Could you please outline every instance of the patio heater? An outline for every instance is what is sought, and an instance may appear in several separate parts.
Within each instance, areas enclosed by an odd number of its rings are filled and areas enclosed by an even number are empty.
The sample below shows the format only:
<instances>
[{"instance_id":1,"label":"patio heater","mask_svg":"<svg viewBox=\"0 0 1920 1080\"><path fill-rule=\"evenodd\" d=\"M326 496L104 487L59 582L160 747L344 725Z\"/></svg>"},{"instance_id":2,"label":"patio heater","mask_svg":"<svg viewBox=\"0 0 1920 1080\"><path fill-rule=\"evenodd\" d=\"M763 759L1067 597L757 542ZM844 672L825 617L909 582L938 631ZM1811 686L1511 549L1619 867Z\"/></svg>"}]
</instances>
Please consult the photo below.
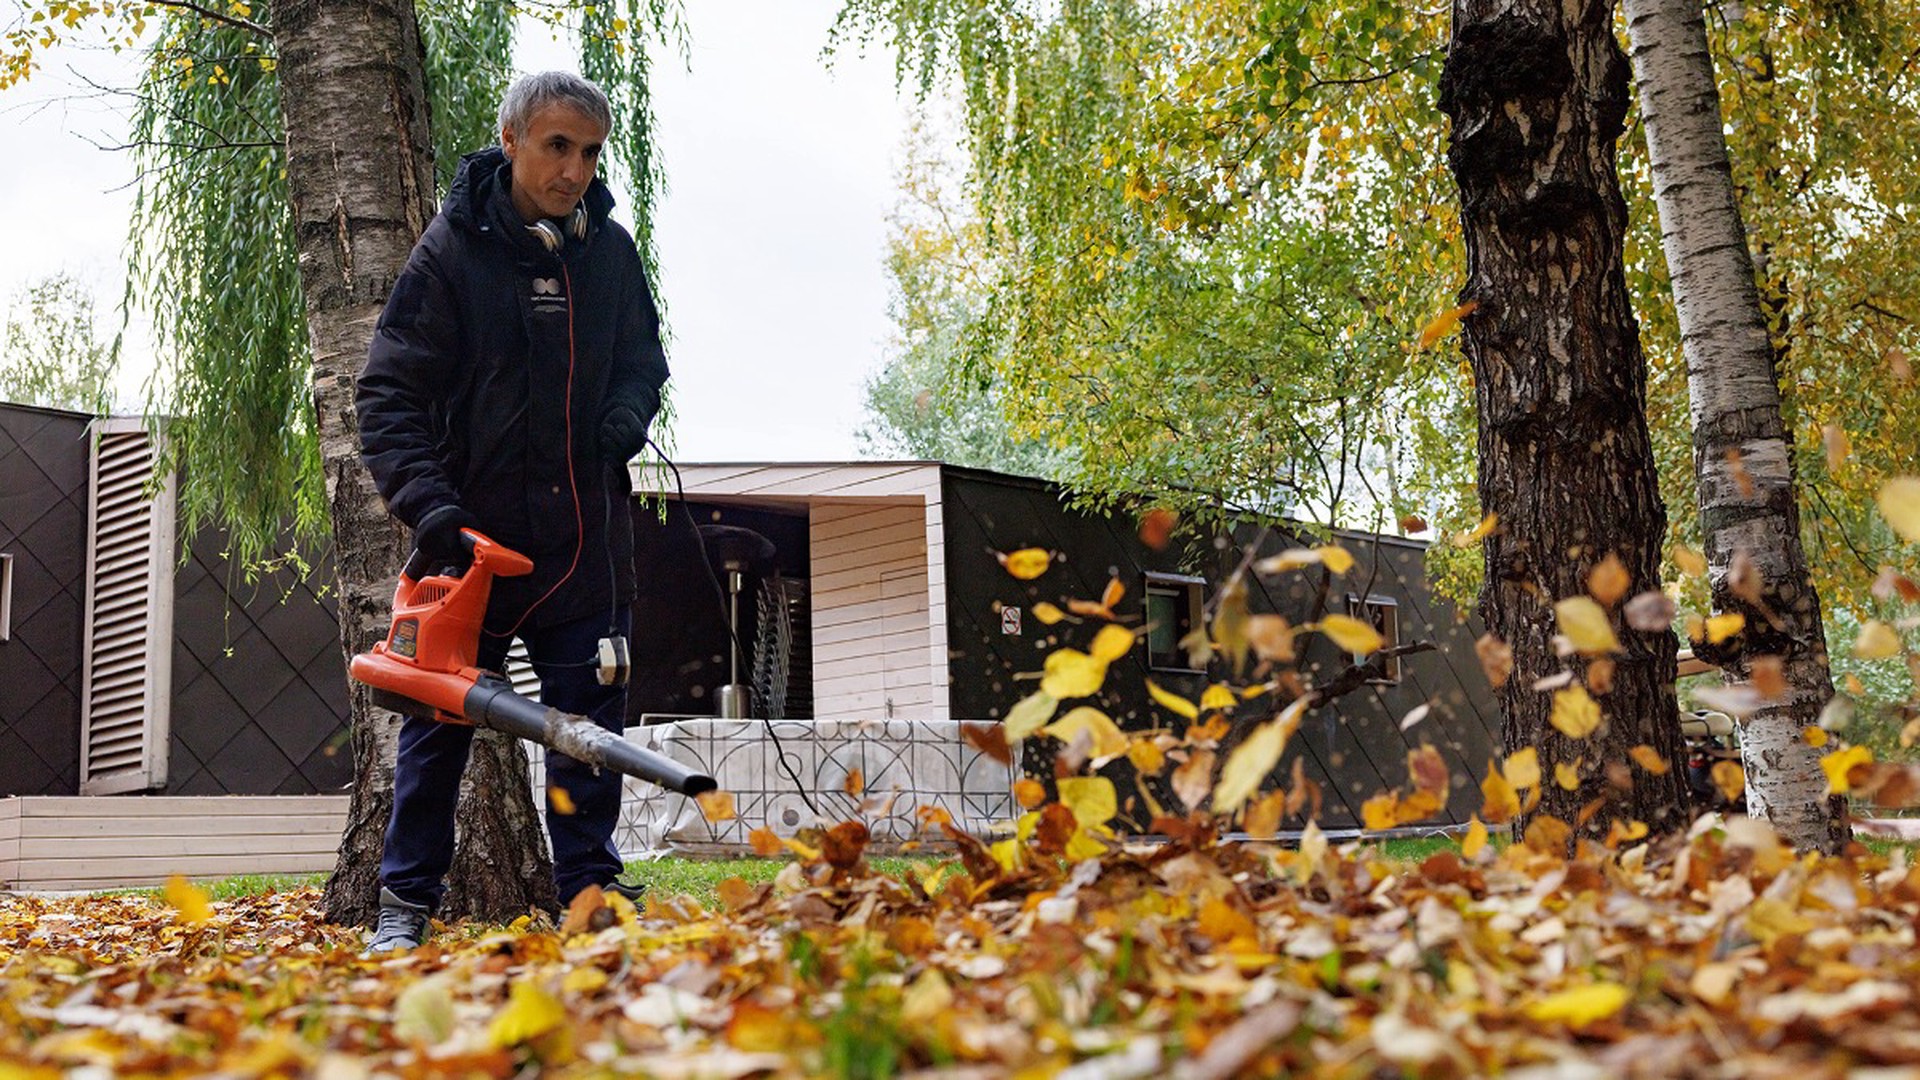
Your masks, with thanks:
<instances>
[{"instance_id":1,"label":"patio heater","mask_svg":"<svg viewBox=\"0 0 1920 1080\"><path fill-rule=\"evenodd\" d=\"M729 669L728 682L717 691L718 716L727 719L745 719L752 711L751 688L741 681L741 638L740 597L749 575L760 576L774 561L776 550L772 542L757 531L738 526L709 524L699 526L698 531L709 562L726 574Z\"/></svg>"}]
</instances>

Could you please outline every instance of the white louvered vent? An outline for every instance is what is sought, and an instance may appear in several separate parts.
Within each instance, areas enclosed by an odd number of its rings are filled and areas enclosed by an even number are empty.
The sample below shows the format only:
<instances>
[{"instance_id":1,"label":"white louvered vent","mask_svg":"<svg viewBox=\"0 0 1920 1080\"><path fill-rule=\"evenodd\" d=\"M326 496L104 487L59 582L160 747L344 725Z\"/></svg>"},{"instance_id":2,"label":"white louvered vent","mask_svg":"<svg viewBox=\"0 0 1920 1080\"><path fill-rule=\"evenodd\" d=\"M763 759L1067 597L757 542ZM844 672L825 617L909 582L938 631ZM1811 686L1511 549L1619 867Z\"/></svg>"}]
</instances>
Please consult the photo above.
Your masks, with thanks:
<instances>
[{"instance_id":1,"label":"white louvered vent","mask_svg":"<svg viewBox=\"0 0 1920 1080\"><path fill-rule=\"evenodd\" d=\"M505 675L516 693L538 702L541 686L540 681L531 664L525 640L516 638L509 650L505 663Z\"/></svg>"},{"instance_id":2,"label":"white louvered vent","mask_svg":"<svg viewBox=\"0 0 1920 1080\"><path fill-rule=\"evenodd\" d=\"M163 788L167 777L175 540L175 489L171 478L157 491L149 489L157 450L142 420L105 418L94 425L96 437L91 463L84 638L80 793L86 796Z\"/></svg>"}]
</instances>

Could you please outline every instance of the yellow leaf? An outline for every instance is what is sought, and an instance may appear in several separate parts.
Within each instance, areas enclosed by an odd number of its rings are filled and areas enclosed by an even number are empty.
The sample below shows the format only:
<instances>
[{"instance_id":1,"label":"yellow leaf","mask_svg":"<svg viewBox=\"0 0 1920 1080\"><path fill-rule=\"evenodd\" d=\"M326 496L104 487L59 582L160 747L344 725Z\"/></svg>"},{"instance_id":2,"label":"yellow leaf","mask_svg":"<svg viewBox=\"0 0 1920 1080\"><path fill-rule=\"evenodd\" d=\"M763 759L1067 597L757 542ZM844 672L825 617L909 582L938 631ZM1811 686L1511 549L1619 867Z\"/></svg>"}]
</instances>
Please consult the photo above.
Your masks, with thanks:
<instances>
[{"instance_id":1,"label":"yellow leaf","mask_svg":"<svg viewBox=\"0 0 1920 1080\"><path fill-rule=\"evenodd\" d=\"M1850 455L1851 447L1849 436L1843 426L1830 423L1822 426L1822 439L1827 468L1830 473L1838 473Z\"/></svg>"},{"instance_id":2,"label":"yellow leaf","mask_svg":"<svg viewBox=\"0 0 1920 1080\"><path fill-rule=\"evenodd\" d=\"M1902 651L1902 643L1898 632L1884 622L1876 619L1867 621L1862 627L1854 645L1854 655L1860 659L1871 660L1887 659L1897 655Z\"/></svg>"},{"instance_id":3,"label":"yellow leaf","mask_svg":"<svg viewBox=\"0 0 1920 1080\"><path fill-rule=\"evenodd\" d=\"M1053 556L1050 551L1038 548L1026 548L997 556L1009 574L1019 580L1033 580L1043 575L1050 567Z\"/></svg>"},{"instance_id":4,"label":"yellow leaf","mask_svg":"<svg viewBox=\"0 0 1920 1080\"><path fill-rule=\"evenodd\" d=\"M1336 545L1325 545L1316 549L1324 565L1334 574L1344 574L1351 569L1355 561L1353 556L1343 548Z\"/></svg>"},{"instance_id":5,"label":"yellow leaf","mask_svg":"<svg viewBox=\"0 0 1920 1080\"><path fill-rule=\"evenodd\" d=\"M398 995L393 1005L393 1030L396 1037L406 1043L437 1044L448 1038L456 1027L456 1015L451 986L453 977L446 972L415 981Z\"/></svg>"},{"instance_id":6,"label":"yellow leaf","mask_svg":"<svg viewBox=\"0 0 1920 1080\"><path fill-rule=\"evenodd\" d=\"M1574 1027L1581 1027L1615 1015L1631 1000L1631 993L1625 986L1608 982L1596 982L1555 993L1526 1004L1522 1009L1528 1017L1537 1022L1562 1022Z\"/></svg>"},{"instance_id":7,"label":"yellow leaf","mask_svg":"<svg viewBox=\"0 0 1920 1080\"><path fill-rule=\"evenodd\" d=\"M1101 606L1110 610L1125 596L1125 586L1117 575L1110 580L1104 591L1100 602Z\"/></svg>"},{"instance_id":8,"label":"yellow leaf","mask_svg":"<svg viewBox=\"0 0 1920 1080\"><path fill-rule=\"evenodd\" d=\"M1071 744L1083 730L1089 737L1091 756L1095 758L1111 758L1126 753L1129 747L1128 739L1104 712L1089 706L1081 706L1071 710L1057 720L1041 729L1042 733Z\"/></svg>"},{"instance_id":9,"label":"yellow leaf","mask_svg":"<svg viewBox=\"0 0 1920 1080\"><path fill-rule=\"evenodd\" d=\"M1598 602L1588 596L1574 596L1559 601L1554 605L1559 628L1576 650L1585 655L1602 655L1619 651L1619 642L1604 610Z\"/></svg>"},{"instance_id":10,"label":"yellow leaf","mask_svg":"<svg viewBox=\"0 0 1920 1080\"><path fill-rule=\"evenodd\" d=\"M549 785L547 791L548 798L553 811L558 815L569 816L577 813L577 808L571 797L570 793L566 788L555 785Z\"/></svg>"},{"instance_id":11,"label":"yellow leaf","mask_svg":"<svg viewBox=\"0 0 1920 1080\"><path fill-rule=\"evenodd\" d=\"M1723 796L1730 802L1738 800L1745 790L1745 777L1743 768L1738 762L1723 760L1715 763L1710 771L1710 777Z\"/></svg>"},{"instance_id":12,"label":"yellow leaf","mask_svg":"<svg viewBox=\"0 0 1920 1080\"><path fill-rule=\"evenodd\" d=\"M1012 706L1002 724L1002 732L1009 744L1016 743L1033 734L1050 720L1058 703L1056 697L1040 689Z\"/></svg>"},{"instance_id":13,"label":"yellow leaf","mask_svg":"<svg viewBox=\"0 0 1920 1080\"><path fill-rule=\"evenodd\" d=\"M1368 623L1354 617L1338 614L1328 614L1319 625L1321 632L1346 652L1362 655L1369 654L1381 648L1385 644L1382 636Z\"/></svg>"},{"instance_id":14,"label":"yellow leaf","mask_svg":"<svg viewBox=\"0 0 1920 1080\"><path fill-rule=\"evenodd\" d=\"M1420 333L1418 343L1419 349L1427 349L1456 329L1460 324L1462 319L1477 309L1478 301L1470 301L1442 312L1427 324Z\"/></svg>"},{"instance_id":15,"label":"yellow leaf","mask_svg":"<svg viewBox=\"0 0 1920 1080\"><path fill-rule=\"evenodd\" d=\"M1054 625L1070 617L1056 605L1043 601L1034 604L1031 609L1034 618L1044 625Z\"/></svg>"},{"instance_id":16,"label":"yellow leaf","mask_svg":"<svg viewBox=\"0 0 1920 1080\"><path fill-rule=\"evenodd\" d=\"M1150 697L1157 703L1171 712L1190 720L1198 718L1199 711L1193 702L1167 691L1152 680L1147 680L1146 684Z\"/></svg>"},{"instance_id":17,"label":"yellow leaf","mask_svg":"<svg viewBox=\"0 0 1920 1080\"><path fill-rule=\"evenodd\" d=\"M183 921L194 924L205 923L212 915L210 899L206 892L188 882L183 876L176 874L169 877L164 888L164 897L167 903L177 911Z\"/></svg>"},{"instance_id":18,"label":"yellow leaf","mask_svg":"<svg viewBox=\"0 0 1920 1080\"><path fill-rule=\"evenodd\" d=\"M1847 794L1850 789L1848 774L1854 766L1868 764L1874 759L1869 747L1856 745L1835 751L1820 757L1820 764L1828 779L1830 794Z\"/></svg>"},{"instance_id":19,"label":"yellow leaf","mask_svg":"<svg viewBox=\"0 0 1920 1080\"><path fill-rule=\"evenodd\" d=\"M1521 807L1517 791L1495 767L1493 762L1489 761L1487 775L1482 781L1483 805L1480 814L1488 823L1505 823L1520 813Z\"/></svg>"},{"instance_id":20,"label":"yellow leaf","mask_svg":"<svg viewBox=\"0 0 1920 1080\"><path fill-rule=\"evenodd\" d=\"M1164 768L1166 760L1165 755L1161 748L1150 739L1136 739L1130 744L1127 754L1129 760L1136 770L1144 776L1156 775Z\"/></svg>"},{"instance_id":21,"label":"yellow leaf","mask_svg":"<svg viewBox=\"0 0 1920 1080\"><path fill-rule=\"evenodd\" d=\"M1583 739L1589 736L1599 725L1601 718L1599 706L1583 687L1576 685L1559 690L1555 694L1549 720L1554 727L1569 738Z\"/></svg>"},{"instance_id":22,"label":"yellow leaf","mask_svg":"<svg viewBox=\"0 0 1920 1080\"><path fill-rule=\"evenodd\" d=\"M1278 764L1287 742L1298 726L1308 700L1303 696L1292 703L1275 719L1259 726L1229 754L1214 790L1213 807L1216 813L1232 813L1254 794Z\"/></svg>"},{"instance_id":23,"label":"yellow leaf","mask_svg":"<svg viewBox=\"0 0 1920 1080\"><path fill-rule=\"evenodd\" d=\"M736 816L733 794L722 790L711 790L696 796L696 800L705 819L709 822L716 823L733 820Z\"/></svg>"},{"instance_id":24,"label":"yellow leaf","mask_svg":"<svg viewBox=\"0 0 1920 1080\"><path fill-rule=\"evenodd\" d=\"M1740 633L1745 628L1745 616L1737 612L1729 612L1708 617L1705 625L1707 641L1712 644L1719 644Z\"/></svg>"},{"instance_id":25,"label":"yellow leaf","mask_svg":"<svg viewBox=\"0 0 1920 1080\"><path fill-rule=\"evenodd\" d=\"M1907 542L1920 542L1920 477L1902 476L1888 481L1880 489L1877 495L1877 502L1882 518Z\"/></svg>"},{"instance_id":26,"label":"yellow leaf","mask_svg":"<svg viewBox=\"0 0 1920 1080\"><path fill-rule=\"evenodd\" d=\"M1664 775L1670 770L1669 762L1650 746L1642 744L1630 748L1629 755L1632 760L1653 775Z\"/></svg>"},{"instance_id":27,"label":"yellow leaf","mask_svg":"<svg viewBox=\"0 0 1920 1080\"><path fill-rule=\"evenodd\" d=\"M567 1019L563 1004L533 982L525 979L512 983L509 1002L493 1020L489 1028L489 1039L494 1046L502 1048L514 1046L545 1034L561 1025Z\"/></svg>"},{"instance_id":28,"label":"yellow leaf","mask_svg":"<svg viewBox=\"0 0 1920 1080\"><path fill-rule=\"evenodd\" d=\"M1375 831L1390 829L1396 825L1395 810L1399 800L1393 792L1385 792L1368 799L1362 806L1362 824L1365 829Z\"/></svg>"},{"instance_id":29,"label":"yellow leaf","mask_svg":"<svg viewBox=\"0 0 1920 1080\"><path fill-rule=\"evenodd\" d=\"M1555 780L1557 785L1563 790L1571 791L1578 788L1580 782L1578 766L1580 758L1573 763L1559 762L1554 764Z\"/></svg>"},{"instance_id":30,"label":"yellow leaf","mask_svg":"<svg viewBox=\"0 0 1920 1080\"><path fill-rule=\"evenodd\" d=\"M1215 683L1207 687L1200 700L1199 707L1202 712L1226 710L1234 708L1238 702L1238 697L1230 687L1223 683Z\"/></svg>"},{"instance_id":31,"label":"yellow leaf","mask_svg":"<svg viewBox=\"0 0 1920 1080\"><path fill-rule=\"evenodd\" d=\"M1042 692L1061 700L1092 695L1101 688L1108 666L1108 662L1071 648L1061 648L1047 656L1041 687Z\"/></svg>"},{"instance_id":32,"label":"yellow leaf","mask_svg":"<svg viewBox=\"0 0 1920 1080\"><path fill-rule=\"evenodd\" d=\"M1489 839L1488 830L1476 814L1470 818L1468 831L1462 842L1462 856L1470 860L1474 859L1487 845Z\"/></svg>"},{"instance_id":33,"label":"yellow leaf","mask_svg":"<svg viewBox=\"0 0 1920 1080\"><path fill-rule=\"evenodd\" d=\"M1322 563L1324 562L1323 550L1300 548L1286 549L1276 555L1259 560L1254 564L1253 569L1259 574L1269 576Z\"/></svg>"},{"instance_id":34,"label":"yellow leaf","mask_svg":"<svg viewBox=\"0 0 1920 1080\"><path fill-rule=\"evenodd\" d=\"M1118 807L1116 792L1111 781L1104 777L1066 777L1057 781L1060 802L1072 812L1083 829L1103 825L1116 815Z\"/></svg>"},{"instance_id":35,"label":"yellow leaf","mask_svg":"<svg viewBox=\"0 0 1920 1080\"><path fill-rule=\"evenodd\" d=\"M1540 785L1541 773L1536 748L1530 747L1517 751L1509 756L1502 766L1502 773L1507 782L1517 789L1536 787Z\"/></svg>"},{"instance_id":36,"label":"yellow leaf","mask_svg":"<svg viewBox=\"0 0 1920 1080\"><path fill-rule=\"evenodd\" d=\"M1816 725L1808 725L1802 729L1802 736L1809 746L1816 748L1821 748L1825 746L1829 737L1827 732Z\"/></svg>"},{"instance_id":37,"label":"yellow leaf","mask_svg":"<svg viewBox=\"0 0 1920 1080\"><path fill-rule=\"evenodd\" d=\"M1101 627L1089 647L1089 652L1093 658L1107 664L1125 657L1132 648L1135 640L1134 632L1122 626L1110 624Z\"/></svg>"},{"instance_id":38,"label":"yellow leaf","mask_svg":"<svg viewBox=\"0 0 1920 1080\"><path fill-rule=\"evenodd\" d=\"M1493 533L1498 525L1498 513L1487 513L1477 526L1472 530L1466 533L1460 534L1453 538L1454 545L1460 547L1468 547L1480 542Z\"/></svg>"},{"instance_id":39,"label":"yellow leaf","mask_svg":"<svg viewBox=\"0 0 1920 1080\"><path fill-rule=\"evenodd\" d=\"M1685 545L1676 544L1671 551L1672 560L1682 573L1689 576L1701 576L1707 572L1708 566L1705 558L1698 552Z\"/></svg>"}]
</instances>

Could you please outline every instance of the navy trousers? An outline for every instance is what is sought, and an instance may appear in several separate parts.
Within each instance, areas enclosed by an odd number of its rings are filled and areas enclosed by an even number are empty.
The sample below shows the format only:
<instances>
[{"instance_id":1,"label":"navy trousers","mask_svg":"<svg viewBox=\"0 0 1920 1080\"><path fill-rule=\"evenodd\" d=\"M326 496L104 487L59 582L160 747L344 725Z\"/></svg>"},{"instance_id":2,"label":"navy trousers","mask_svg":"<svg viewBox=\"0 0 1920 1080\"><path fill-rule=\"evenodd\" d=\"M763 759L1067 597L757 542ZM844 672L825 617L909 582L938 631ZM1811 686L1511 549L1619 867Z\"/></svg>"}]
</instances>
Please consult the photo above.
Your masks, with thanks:
<instances>
[{"instance_id":1,"label":"navy trousers","mask_svg":"<svg viewBox=\"0 0 1920 1080\"><path fill-rule=\"evenodd\" d=\"M403 901L437 909L445 891L444 877L452 861L459 784L468 759L473 728L408 716L398 736L393 811L386 833L381 865L381 883ZM551 750L546 757L547 786L566 790L572 813L561 813L547 797L546 821L552 845L556 890L562 906L587 885L606 885L618 876L623 866L612 839L620 808L623 776L610 770L598 770ZM597 643L609 628L606 616L595 616L520 634L541 683L541 703L565 712L583 715L615 733L624 729L627 698L625 686L601 686L597 679ZM483 635L476 666L501 672L510 640ZM618 633L629 633L631 613L621 609L616 618Z\"/></svg>"}]
</instances>

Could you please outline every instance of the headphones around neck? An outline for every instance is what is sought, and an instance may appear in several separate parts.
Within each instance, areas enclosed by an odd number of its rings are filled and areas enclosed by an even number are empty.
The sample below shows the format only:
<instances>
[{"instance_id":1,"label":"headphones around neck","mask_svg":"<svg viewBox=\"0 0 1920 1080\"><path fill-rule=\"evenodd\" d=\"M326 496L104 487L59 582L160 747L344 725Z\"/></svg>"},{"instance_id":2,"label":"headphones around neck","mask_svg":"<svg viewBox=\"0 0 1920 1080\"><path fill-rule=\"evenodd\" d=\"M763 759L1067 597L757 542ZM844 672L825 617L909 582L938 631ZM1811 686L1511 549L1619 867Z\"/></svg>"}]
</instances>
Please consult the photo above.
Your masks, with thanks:
<instances>
[{"instance_id":1,"label":"headphones around neck","mask_svg":"<svg viewBox=\"0 0 1920 1080\"><path fill-rule=\"evenodd\" d=\"M568 216L564 232L555 219L543 218L525 227L543 244L550 253L559 254L563 249L569 235L578 240L586 240L591 222L582 199Z\"/></svg>"}]
</instances>

